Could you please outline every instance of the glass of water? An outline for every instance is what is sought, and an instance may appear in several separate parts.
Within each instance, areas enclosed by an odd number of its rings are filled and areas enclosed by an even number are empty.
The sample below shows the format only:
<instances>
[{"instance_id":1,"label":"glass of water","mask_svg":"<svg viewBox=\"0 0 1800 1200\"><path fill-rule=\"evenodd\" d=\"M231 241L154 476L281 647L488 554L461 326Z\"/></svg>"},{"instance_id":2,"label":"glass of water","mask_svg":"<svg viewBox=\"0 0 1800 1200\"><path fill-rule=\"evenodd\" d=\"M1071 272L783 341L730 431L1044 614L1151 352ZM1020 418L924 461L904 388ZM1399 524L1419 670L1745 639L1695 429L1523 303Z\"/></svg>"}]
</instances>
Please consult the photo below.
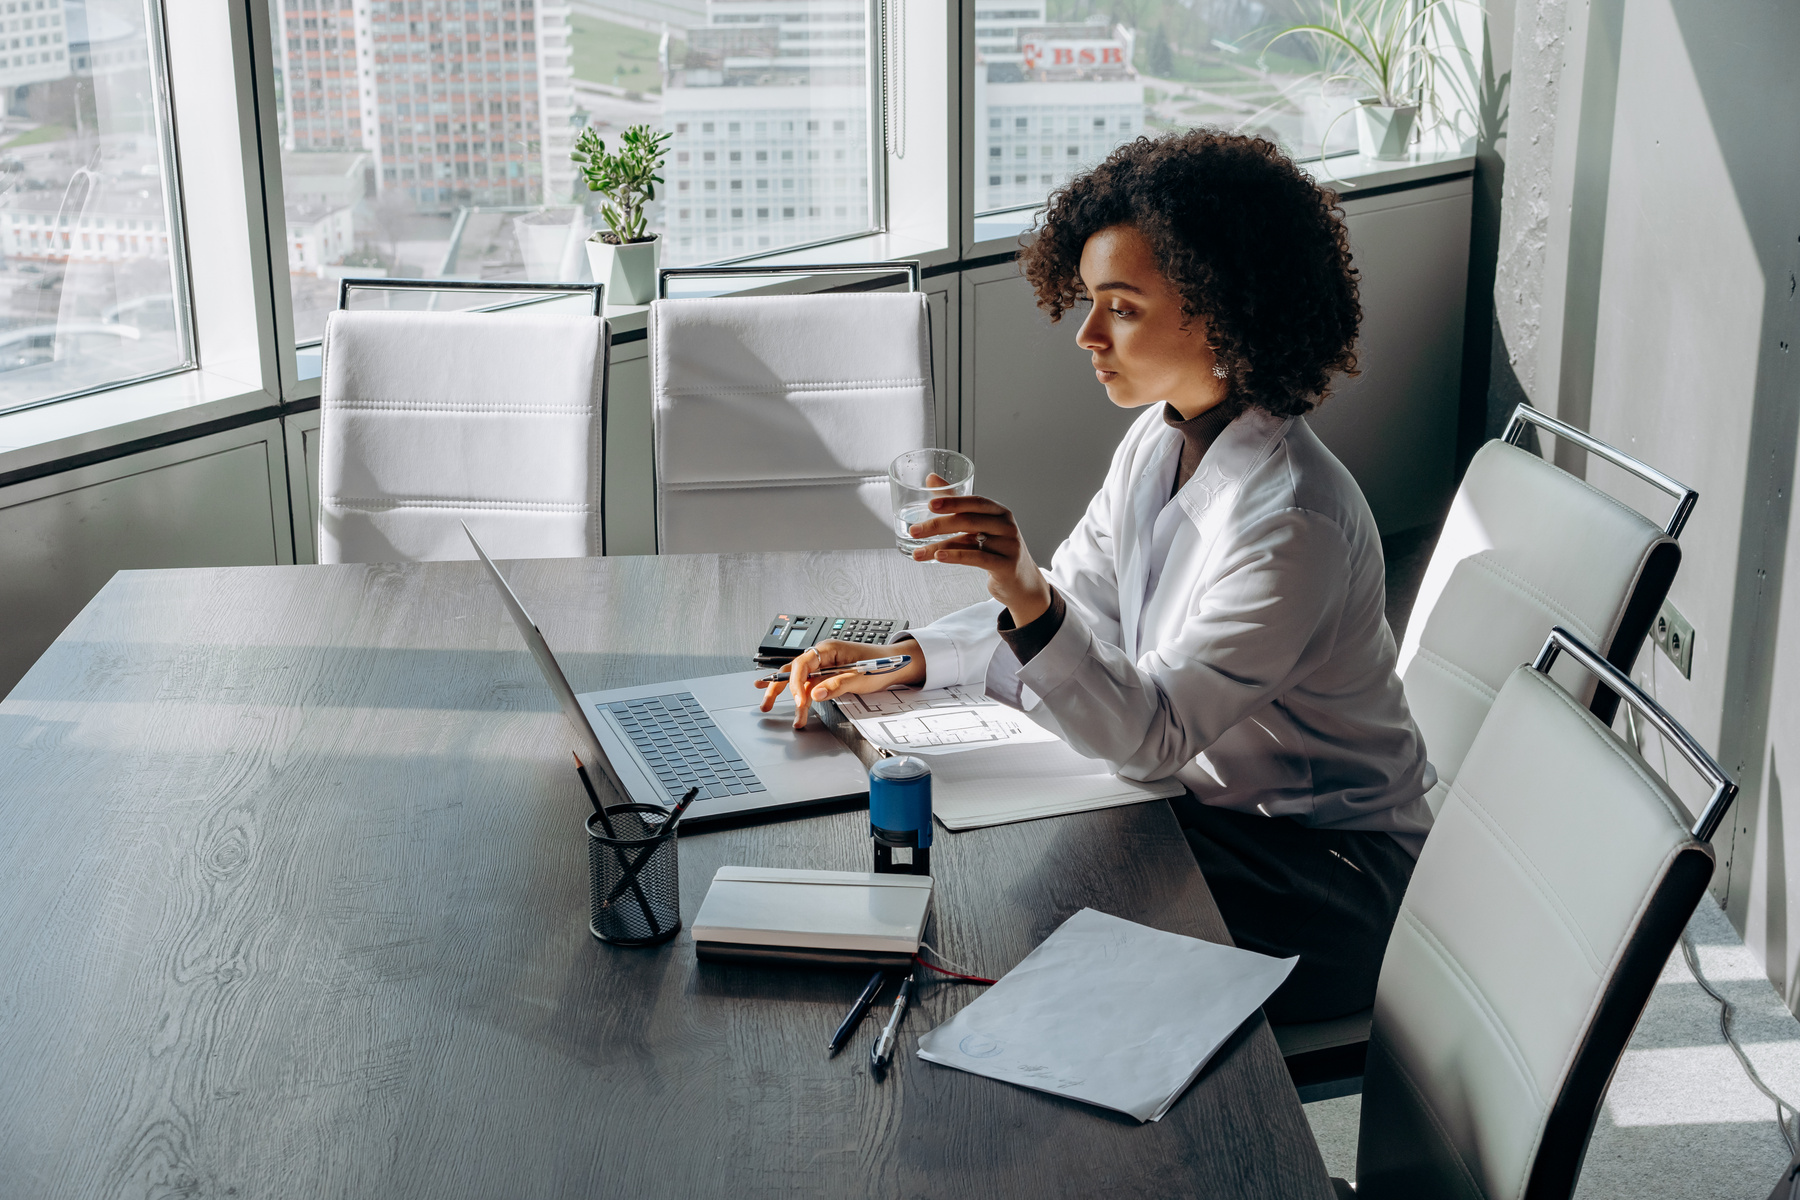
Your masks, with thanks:
<instances>
[{"instance_id":1,"label":"glass of water","mask_svg":"<svg viewBox=\"0 0 1800 1200\"><path fill-rule=\"evenodd\" d=\"M898 550L909 556L918 548L946 540L954 534L922 539L910 535L910 527L931 518L929 503L933 498L972 495L974 470L972 461L958 452L942 449L920 449L901 453L889 467L889 479Z\"/></svg>"}]
</instances>

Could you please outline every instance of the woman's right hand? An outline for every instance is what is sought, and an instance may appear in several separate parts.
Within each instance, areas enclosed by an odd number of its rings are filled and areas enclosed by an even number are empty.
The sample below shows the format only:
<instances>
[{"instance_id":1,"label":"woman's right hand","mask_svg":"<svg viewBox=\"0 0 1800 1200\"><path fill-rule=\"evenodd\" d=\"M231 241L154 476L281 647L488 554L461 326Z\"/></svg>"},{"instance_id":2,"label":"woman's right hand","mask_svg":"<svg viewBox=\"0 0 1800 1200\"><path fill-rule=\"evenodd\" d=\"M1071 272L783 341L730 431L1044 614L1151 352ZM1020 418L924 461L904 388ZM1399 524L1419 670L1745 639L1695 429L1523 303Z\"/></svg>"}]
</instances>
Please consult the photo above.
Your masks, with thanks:
<instances>
[{"instance_id":1,"label":"woman's right hand","mask_svg":"<svg viewBox=\"0 0 1800 1200\"><path fill-rule=\"evenodd\" d=\"M893 645L867 644L835 640L825 641L803 652L784 668L790 676L787 681L771 683L756 682L764 691L760 711L769 712L782 692L793 692L795 699L795 729L806 726L811 703L847 694L880 692L900 684L920 684L927 678L924 657L918 643L910 638ZM868 659L910 654L912 661L899 670L878 675L848 673L812 681L806 680L809 673Z\"/></svg>"}]
</instances>

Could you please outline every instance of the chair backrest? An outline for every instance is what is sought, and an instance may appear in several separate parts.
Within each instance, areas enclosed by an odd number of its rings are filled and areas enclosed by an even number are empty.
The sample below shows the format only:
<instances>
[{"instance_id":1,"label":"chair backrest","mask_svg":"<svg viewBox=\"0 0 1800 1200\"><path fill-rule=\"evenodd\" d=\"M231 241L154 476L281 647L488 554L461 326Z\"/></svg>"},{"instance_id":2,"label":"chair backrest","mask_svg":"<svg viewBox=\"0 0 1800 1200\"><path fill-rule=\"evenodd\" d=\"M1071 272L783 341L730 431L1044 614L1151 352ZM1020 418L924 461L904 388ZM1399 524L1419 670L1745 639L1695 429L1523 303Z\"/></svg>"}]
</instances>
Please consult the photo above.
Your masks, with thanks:
<instances>
[{"instance_id":1,"label":"chair backrest","mask_svg":"<svg viewBox=\"0 0 1800 1200\"><path fill-rule=\"evenodd\" d=\"M1559 628L1535 664L1518 667L1504 683L1465 759L1416 866L1383 960L1364 1075L1357 1171L1359 1197L1562 1200L1572 1194L1603 1093L1668 957L1713 874L1711 838L1735 795L1735 785L1668 715L1593 652ZM1548 674L1558 651L1600 674L1705 776L1714 793L1692 828L1675 795L1622 740Z\"/></svg>"},{"instance_id":2,"label":"chair backrest","mask_svg":"<svg viewBox=\"0 0 1800 1200\"><path fill-rule=\"evenodd\" d=\"M917 292L658 300L651 305L650 330L655 437L658 549L664 553L837 549L893 546L894 533L885 471L898 454L934 444L935 418L927 301Z\"/></svg>"},{"instance_id":3,"label":"chair backrest","mask_svg":"<svg viewBox=\"0 0 1800 1200\"><path fill-rule=\"evenodd\" d=\"M422 561L472 558L458 521L466 521L496 558L577 557L604 553L603 472L610 329L599 316L338 310L327 319L322 366L318 555L320 563Z\"/></svg>"},{"instance_id":4,"label":"chair backrest","mask_svg":"<svg viewBox=\"0 0 1800 1200\"><path fill-rule=\"evenodd\" d=\"M1522 404L1507 437L1529 422L1552 428L1660 487L1682 489L1676 517L1663 527L1582 480L1506 440L1491 441L1475 455L1459 488L1422 581L1396 664L1439 782L1426 797L1436 812L1501 685L1519 664L1530 659L1554 625L1568 628L1628 672L1680 564L1680 548L1674 538L1694 501L1691 489ZM1611 691L1574 672L1564 681L1608 723L1618 703Z\"/></svg>"}]
</instances>

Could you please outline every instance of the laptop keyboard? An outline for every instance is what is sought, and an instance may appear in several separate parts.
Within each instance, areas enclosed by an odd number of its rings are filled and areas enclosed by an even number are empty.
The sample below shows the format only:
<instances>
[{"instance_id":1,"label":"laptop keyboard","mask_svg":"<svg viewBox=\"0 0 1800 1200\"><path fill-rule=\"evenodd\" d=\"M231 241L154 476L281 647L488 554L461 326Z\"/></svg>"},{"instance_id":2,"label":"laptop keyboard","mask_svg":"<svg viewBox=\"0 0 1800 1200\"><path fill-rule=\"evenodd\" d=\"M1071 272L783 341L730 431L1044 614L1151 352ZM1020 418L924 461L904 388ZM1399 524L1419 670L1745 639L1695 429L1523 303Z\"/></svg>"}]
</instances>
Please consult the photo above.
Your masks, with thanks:
<instances>
[{"instance_id":1,"label":"laptop keyboard","mask_svg":"<svg viewBox=\"0 0 1800 1200\"><path fill-rule=\"evenodd\" d=\"M651 768L671 803L679 801L690 787L700 786L699 799L765 792L764 786L691 693L686 692L608 703L604 705Z\"/></svg>"}]
</instances>

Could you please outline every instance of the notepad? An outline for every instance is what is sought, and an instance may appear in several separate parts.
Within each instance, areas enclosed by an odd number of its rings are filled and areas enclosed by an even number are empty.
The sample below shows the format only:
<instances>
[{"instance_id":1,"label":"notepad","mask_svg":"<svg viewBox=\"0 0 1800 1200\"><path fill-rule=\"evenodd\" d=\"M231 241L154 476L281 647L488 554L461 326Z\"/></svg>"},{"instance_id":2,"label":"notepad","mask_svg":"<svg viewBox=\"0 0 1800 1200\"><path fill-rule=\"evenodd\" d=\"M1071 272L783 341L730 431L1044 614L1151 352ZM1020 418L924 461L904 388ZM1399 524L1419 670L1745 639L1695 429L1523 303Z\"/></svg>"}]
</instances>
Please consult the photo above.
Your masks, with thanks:
<instances>
[{"instance_id":1,"label":"notepad","mask_svg":"<svg viewBox=\"0 0 1800 1200\"><path fill-rule=\"evenodd\" d=\"M927 1061L1123 1112L1143 1121L1158 1121L1195 1079L1218 1048L1287 978L1298 958L1279 959L1164 931L1084 908L1072 916L991 988L920 1040L918 1056Z\"/></svg>"},{"instance_id":2,"label":"notepad","mask_svg":"<svg viewBox=\"0 0 1800 1200\"><path fill-rule=\"evenodd\" d=\"M1105 764L1078 754L1063 741L992 747L972 753L924 756L933 773L933 813L948 830L963 830L1105 808L1182 795L1184 786L1174 779L1149 782L1130 781L1105 770Z\"/></svg>"},{"instance_id":3,"label":"notepad","mask_svg":"<svg viewBox=\"0 0 1800 1200\"><path fill-rule=\"evenodd\" d=\"M698 957L704 961L822 966L904 967L917 952L934 890L929 876L728 866L719 868L691 928Z\"/></svg>"}]
</instances>

